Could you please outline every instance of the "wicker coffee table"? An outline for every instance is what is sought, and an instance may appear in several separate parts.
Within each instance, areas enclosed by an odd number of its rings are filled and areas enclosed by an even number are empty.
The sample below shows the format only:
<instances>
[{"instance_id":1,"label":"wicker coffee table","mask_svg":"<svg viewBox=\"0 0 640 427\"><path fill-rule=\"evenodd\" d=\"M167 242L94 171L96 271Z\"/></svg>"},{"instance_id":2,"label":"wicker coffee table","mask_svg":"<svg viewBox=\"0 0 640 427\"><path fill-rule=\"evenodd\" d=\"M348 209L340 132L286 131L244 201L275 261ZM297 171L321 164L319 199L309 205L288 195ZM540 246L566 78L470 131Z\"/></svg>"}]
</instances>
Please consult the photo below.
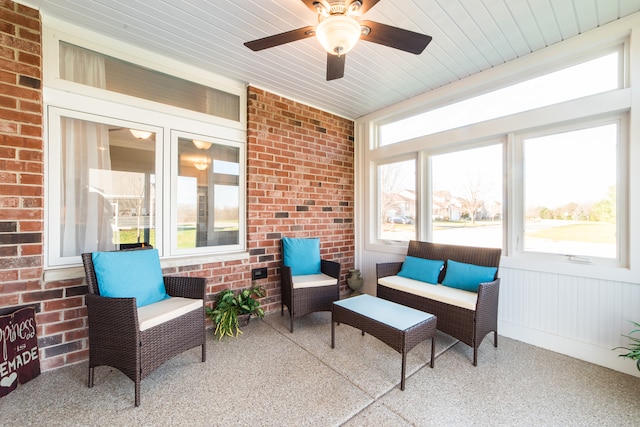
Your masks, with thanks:
<instances>
[{"instance_id":1,"label":"wicker coffee table","mask_svg":"<svg viewBox=\"0 0 640 427\"><path fill-rule=\"evenodd\" d=\"M432 369L434 364L436 321L436 316L386 300L364 294L334 302L332 307L331 348L335 348L335 323L344 323L361 330L363 335L369 333L402 354L401 385L400 389L404 391L405 383L406 355L414 346L427 339L431 338L431 358L430 365Z\"/></svg>"}]
</instances>

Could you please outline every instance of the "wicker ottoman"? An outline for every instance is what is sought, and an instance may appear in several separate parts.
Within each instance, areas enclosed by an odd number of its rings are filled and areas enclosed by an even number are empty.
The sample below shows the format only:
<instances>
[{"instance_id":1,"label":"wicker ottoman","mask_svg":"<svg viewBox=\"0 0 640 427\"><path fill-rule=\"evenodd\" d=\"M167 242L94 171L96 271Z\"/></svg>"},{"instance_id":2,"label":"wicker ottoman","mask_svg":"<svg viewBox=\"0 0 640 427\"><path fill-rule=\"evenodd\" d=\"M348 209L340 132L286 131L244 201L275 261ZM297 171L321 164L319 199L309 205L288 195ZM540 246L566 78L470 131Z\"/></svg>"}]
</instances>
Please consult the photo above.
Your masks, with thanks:
<instances>
[{"instance_id":1,"label":"wicker ottoman","mask_svg":"<svg viewBox=\"0 0 640 427\"><path fill-rule=\"evenodd\" d=\"M434 367L435 341L436 323L438 319L434 315L379 298L364 294L334 302L332 308L331 347L335 349L335 323L344 323L361 330L363 335L369 333L402 354L401 385L400 389L404 391L405 383L406 355L414 346L427 339L431 338L431 356L430 367Z\"/></svg>"}]
</instances>

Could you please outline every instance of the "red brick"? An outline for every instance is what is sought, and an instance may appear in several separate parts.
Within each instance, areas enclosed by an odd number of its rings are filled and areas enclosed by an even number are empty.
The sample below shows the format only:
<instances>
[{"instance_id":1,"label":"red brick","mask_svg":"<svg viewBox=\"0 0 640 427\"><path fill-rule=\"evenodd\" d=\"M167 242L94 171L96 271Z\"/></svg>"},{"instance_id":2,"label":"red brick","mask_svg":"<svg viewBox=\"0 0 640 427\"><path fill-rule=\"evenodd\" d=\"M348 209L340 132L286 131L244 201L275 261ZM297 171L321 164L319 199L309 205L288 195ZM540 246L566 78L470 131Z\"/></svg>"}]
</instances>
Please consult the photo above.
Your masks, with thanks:
<instances>
[{"instance_id":1,"label":"red brick","mask_svg":"<svg viewBox=\"0 0 640 427\"><path fill-rule=\"evenodd\" d=\"M44 351L42 348L40 351L40 363L41 371L46 371L61 367L65 365L65 355L61 355L51 358L43 358Z\"/></svg>"},{"instance_id":2,"label":"red brick","mask_svg":"<svg viewBox=\"0 0 640 427\"><path fill-rule=\"evenodd\" d=\"M60 310L79 307L84 304L83 297L80 296L76 297L61 299L56 299L51 301L47 301L43 303L43 310L47 311L51 311ZM57 290L51 290L50 292L54 292Z\"/></svg>"},{"instance_id":3,"label":"red brick","mask_svg":"<svg viewBox=\"0 0 640 427\"><path fill-rule=\"evenodd\" d=\"M87 360L89 356L89 351L90 350L86 349L85 350L77 351L78 352L68 353L66 356L66 363L69 364L73 364L82 361Z\"/></svg>"},{"instance_id":4,"label":"red brick","mask_svg":"<svg viewBox=\"0 0 640 427\"><path fill-rule=\"evenodd\" d=\"M57 323L49 324L44 325L44 334L49 335L81 328L85 327L83 319L72 319L74 320L65 321Z\"/></svg>"}]
</instances>

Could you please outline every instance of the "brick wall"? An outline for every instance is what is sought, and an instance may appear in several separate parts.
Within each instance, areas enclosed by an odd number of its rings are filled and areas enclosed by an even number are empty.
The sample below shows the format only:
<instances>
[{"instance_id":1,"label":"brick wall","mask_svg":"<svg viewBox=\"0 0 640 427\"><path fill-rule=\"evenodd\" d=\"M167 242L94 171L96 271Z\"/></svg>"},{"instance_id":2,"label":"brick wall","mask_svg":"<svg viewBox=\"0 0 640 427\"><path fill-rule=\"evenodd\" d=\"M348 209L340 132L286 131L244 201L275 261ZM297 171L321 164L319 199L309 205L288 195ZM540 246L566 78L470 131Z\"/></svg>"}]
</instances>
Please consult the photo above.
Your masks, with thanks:
<instances>
[{"instance_id":1,"label":"brick wall","mask_svg":"<svg viewBox=\"0 0 640 427\"><path fill-rule=\"evenodd\" d=\"M280 309L279 265L281 261L280 240L281 236L298 237L319 237L321 241L321 254L323 258L342 262L341 291L346 292L345 276L348 269L354 266L354 167L353 122L287 99L250 87L248 94L248 242L252 267L268 267L268 278L265 283L271 302L270 310Z\"/></svg>"},{"instance_id":2,"label":"brick wall","mask_svg":"<svg viewBox=\"0 0 640 427\"><path fill-rule=\"evenodd\" d=\"M165 269L164 273L207 277L209 306L216 293L225 288L239 289L251 286L251 268L267 266L269 276L258 283L267 287L268 295L262 302L268 312L280 310L279 241L281 236L317 236L321 238L323 257L342 261L342 292L347 289L344 283L345 271L353 266L354 248L353 213L353 122L250 87L248 121L248 200L247 213L249 260L220 262ZM0 315L26 305L36 306L41 368L47 370L85 360L88 356L87 323L84 296L86 289L82 279L43 282L44 207L41 72L41 25L38 12L7 0L0 0Z\"/></svg>"},{"instance_id":3,"label":"brick wall","mask_svg":"<svg viewBox=\"0 0 640 427\"><path fill-rule=\"evenodd\" d=\"M0 314L4 314L24 305L36 302L36 307L40 310L45 300L62 297L64 292L60 289L46 289L40 281L43 262L43 181L42 101L41 80L41 26L38 12L7 0L0 0ZM43 326L38 327L38 334L44 334ZM40 314L39 319L42 326L44 317Z\"/></svg>"}]
</instances>

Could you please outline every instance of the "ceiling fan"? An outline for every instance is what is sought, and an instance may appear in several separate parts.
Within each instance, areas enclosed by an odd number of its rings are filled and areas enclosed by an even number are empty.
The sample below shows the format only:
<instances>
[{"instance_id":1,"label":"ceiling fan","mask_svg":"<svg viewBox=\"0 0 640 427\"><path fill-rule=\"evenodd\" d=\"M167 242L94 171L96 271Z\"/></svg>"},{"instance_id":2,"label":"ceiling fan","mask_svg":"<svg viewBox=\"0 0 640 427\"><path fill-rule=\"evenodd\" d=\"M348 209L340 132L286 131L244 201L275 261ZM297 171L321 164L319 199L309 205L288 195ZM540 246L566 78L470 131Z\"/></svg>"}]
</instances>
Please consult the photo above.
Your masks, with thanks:
<instances>
[{"instance_id":1,"label":"ceiling fan","mask_svg":"<svg viewBox=\"0 0 640 427\"><path fill-rule=\"evenodd\" d=\"M243 44L254 51L258 51L314 36L316 36L320 43L327 52L327 61L326 80L338 79L344 77L345 59L345 54L354 47L358 39L364 40L415 54L420 54L433 38L430 36L372 21L358 21L356 18L375 6L380 0L329 1L323 0L301 0L307 7L318 14L318 25L305 27L244 43Z\"/></svg>"}]
</instances>

